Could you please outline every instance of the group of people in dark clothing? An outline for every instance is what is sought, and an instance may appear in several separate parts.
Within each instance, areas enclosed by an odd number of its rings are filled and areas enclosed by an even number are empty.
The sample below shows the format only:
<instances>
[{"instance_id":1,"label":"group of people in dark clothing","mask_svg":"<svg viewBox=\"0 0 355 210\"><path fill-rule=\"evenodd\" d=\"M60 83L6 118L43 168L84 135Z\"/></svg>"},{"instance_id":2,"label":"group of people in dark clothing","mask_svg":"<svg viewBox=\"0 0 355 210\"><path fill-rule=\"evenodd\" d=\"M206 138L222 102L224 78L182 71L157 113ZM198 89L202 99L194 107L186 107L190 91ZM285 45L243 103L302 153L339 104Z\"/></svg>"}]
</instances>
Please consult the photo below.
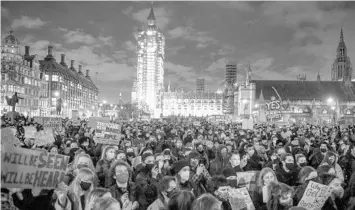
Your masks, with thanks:
<instances>
[{"instance_id":1,"label":"group of people in dark clothing","mask_svg":"<svg viewBox=\"0 0 355 210\"><path fill-rule=\"evenodd\" d=\"M38 147L32 139L25 139L23 126L35 126L38 131L44 128L30 118L21 116L14 123L3 115L0 127L14 127L23 148L41 150L69 156L69 162L65 177L56 189L24 189L2 188L2 208L26 210L38 209L61 210L109 210L113 209L134 210L222 210L251 209L279 210L306 209L298 206L309 183L315 183L331 187L331 193L322 206L321 210L355 210L355 127L323 126L307 124L300 125L278 126L271 124L256 124L253 129L242 129L242 125L237 123L223 123L209 122L205 119L182 118L178 119L122 122L111 122L121 124L121 140L113 145L98 144L94 141L95 129L88 127L88 120L82 120L80 126L73 126L70 119L63 119L63 128L54 130L55 143ZM255 172L254 186L247 188L253 207L233 203L232 189L243 188L240 181L242 172Z\"/></svg>"}]
</instances>

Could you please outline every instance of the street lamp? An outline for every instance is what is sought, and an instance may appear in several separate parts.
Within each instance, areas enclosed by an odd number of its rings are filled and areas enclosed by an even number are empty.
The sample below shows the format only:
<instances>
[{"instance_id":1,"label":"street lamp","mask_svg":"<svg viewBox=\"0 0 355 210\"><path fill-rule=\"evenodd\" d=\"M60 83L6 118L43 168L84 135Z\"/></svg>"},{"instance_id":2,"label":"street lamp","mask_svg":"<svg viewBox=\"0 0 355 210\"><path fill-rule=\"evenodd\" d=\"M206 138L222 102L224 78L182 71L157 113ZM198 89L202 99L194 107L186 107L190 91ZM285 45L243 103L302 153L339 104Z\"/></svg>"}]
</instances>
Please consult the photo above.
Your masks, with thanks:
<instances>
[{"instance_id":1,"label":"street lamp","mask_svg":"<svg viewBox=\"0 0 355 210\"><path fill-rule=\"evenodd\" d=\"M55 91L54 94L54 96L59 97L59 95L60 95L58 91Z\"/></svg>"},{"instance_id":2,"label":"street lamp","mask_svg":"<svg viewBox=\"0 0 355 210\"><path fill-rule=\"evenodd\" d=\"M332 104L334 100L332 99L334 98L329 97L327 100L327 101L328 104Z\"/></svg>"},{"instance_id":3,"label":"street lamp","mask_svg":"<svg viewBox=\"0 0 355 210\"><path fill-rule=\"evenodd\" d=\"M102 103L105 104L108 102L105 100L103 100Z\"/></svg>"}]
</instances>

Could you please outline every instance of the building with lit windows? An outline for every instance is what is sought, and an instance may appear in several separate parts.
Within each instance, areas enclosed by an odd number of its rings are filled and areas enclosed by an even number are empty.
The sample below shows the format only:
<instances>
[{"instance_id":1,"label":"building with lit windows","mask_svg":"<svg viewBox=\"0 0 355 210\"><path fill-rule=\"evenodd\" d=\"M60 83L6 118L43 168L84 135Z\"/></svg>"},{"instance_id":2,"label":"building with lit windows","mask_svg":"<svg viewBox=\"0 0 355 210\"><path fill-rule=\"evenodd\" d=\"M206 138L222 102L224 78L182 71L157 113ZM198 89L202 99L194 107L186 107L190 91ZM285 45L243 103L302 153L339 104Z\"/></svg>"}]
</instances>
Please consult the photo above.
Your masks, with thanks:
<instances>
[{"instance_id":1,"label":"building with lit windows","mask_svg":"<svg viewBox=\"0 0 355 210\"><path fill-rule=\"evenodd\" d=\"M223 113L227 115L233 115L234 113L235 106L234 105L234 94L236 90L237 74L237 64L233 62L229 62L226 64L225 71L225 79L224 83L223 100Z\"/></svg>"},{"instance_id":2,"label":"building with lit windows","mask_svg":"<svg viewBox=\"0 0 355 210\"><path fill-rule=\"evenodd\" d=\"M194 116L198 117L216 115L222 115L222 103L223 95L219 92L215 93L203 92L192 92L176 91L172 92L169 90L163 93L163 117L174 116Z\"/></svg>"},{"instance_id":3,"label":"building with lit windows","mask_svg":"<svg viewBox=\"0 0 355 210\"><path fill-rule=\"evenodd\" d=\"M61 59L59 64L53 55L53 46L48 46L48 53L44 60L40 60L40 68L49 84L48 93L49 91L49 105L52 114L55 114L56 107L61 100L62 108L62 115L71 117L71 110L78 110L80 115L86 117L95 115L96 111L98 108L98 95L99 91L93 82L90 77L90 70L86 70L86 74L83 73L82 65L78 65L78 71L75 67L75 61L72 59L69 67L65 62L65 54L61 54Z\"/></svg>"},{"instance_id":4,"label":"building with lit windows","mask_svg":"<svg viewBox=\"0 0 355 210\"><path fill-rule=\"evenodd\" d=\"M305 79L299 80L252 80L251 70L248 70L247 77L245 83L238 85L238 89L235 93L236 115L247 118L254 117L254 122L291 123L308 123L327 124L341 121L345 124L355 124L355 82L351 81L352 72L350 60L347 54L343 36L343 31L341 30L339 42L335 61L332 67L332 76L331 81L322 81L318 73L317 80L309 81Z\"/></svg>"},{"instance_id":5,"label":"building with lit windows","mask_svg":"<svg viewBox=\"0 0 355 210\"><path fill-rule=\"evenodd\" d=\"M137 73L136 80L134 83L132 94L132 102L139 104L141 108L148 107L152 117L160 117L162 109L162 94L164 90L163 81L164 83L164 55L165 39L163 34L156 25L156 21L153 8L151 8L148 18L147 17L148 23L144 30L140 31L137 36Z\"/></svg>"},{"instance_id":6,"label":"building with lit windows","mask_svg":"<svg viewBox=\"0 0 355 210\"><path fill-rule=\"evenodd\" d=\"M24 98L19 100L18 104L16 104L16 111L25 115L36 116L45 115L49 114L48 110L41 108L48 107L48 82L44 80L43 74L40 70L40 64L37 55L29 55L29 47L26 46L24 55L21 54L21 45L17 38L14 35L12 30L10 33L2 40L1 49L1 104L2 112L4 113L12 110L10 106L7 105L6 96L10 98L17 92L19 97Z\"/></svg>"}]
</instances>

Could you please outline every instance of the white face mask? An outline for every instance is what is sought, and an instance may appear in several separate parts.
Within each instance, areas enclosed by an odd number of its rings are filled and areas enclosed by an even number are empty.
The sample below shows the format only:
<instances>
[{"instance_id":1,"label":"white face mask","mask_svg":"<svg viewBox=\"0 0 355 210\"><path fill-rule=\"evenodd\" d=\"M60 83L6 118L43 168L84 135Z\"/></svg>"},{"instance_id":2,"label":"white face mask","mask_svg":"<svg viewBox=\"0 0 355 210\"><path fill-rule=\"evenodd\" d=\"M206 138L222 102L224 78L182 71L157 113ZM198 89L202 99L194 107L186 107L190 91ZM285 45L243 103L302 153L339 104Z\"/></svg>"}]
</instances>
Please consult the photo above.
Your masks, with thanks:
<instances>
[{"instance_id":1,"label":"white face mask","mask_svg":"<svg viewBox=\"0 0 355 210\"><path fill-rule=\"evenodd\" d=\"M190 172L191 171L184 171L180 173L180 176L182 180L189 180Z\"/></svg>"}]
</instances>

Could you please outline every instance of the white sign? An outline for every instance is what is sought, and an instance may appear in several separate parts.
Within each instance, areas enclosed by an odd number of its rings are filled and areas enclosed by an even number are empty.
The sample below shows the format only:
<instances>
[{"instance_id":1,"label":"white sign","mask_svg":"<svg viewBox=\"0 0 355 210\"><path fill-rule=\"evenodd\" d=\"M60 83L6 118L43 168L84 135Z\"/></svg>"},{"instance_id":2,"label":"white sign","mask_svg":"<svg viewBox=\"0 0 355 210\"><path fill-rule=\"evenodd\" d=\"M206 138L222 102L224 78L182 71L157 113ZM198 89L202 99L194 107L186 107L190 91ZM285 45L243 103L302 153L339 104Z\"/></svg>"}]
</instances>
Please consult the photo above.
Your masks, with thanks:
<instances>
[{"instance_id":1,"label":"white sign","mask_svg":"<svg viewBox=\"0 0 355 210\"><path fill-rule=\"evenodd\" d=\"M303 196L298 205L299 207L303 207L307 209L308 210L321 210L324 204L331 194L332 190L331 187L324 185L311 181L310 181L303 195Z\"/></svg>"},{"instance_id":2,"label":"white sign","mask_svg":"<svg viewBox=\"0 0 355 210\"><path fill-rule=\"evenodd\" d=\"M232 188L229 192L229 201L233 210L247 209L248 210L255 210L255 206L253 204L252 200L248 191L247 188L243 187L244 188L235 189L237 188Z\"/></svg>"}]
</instances>

